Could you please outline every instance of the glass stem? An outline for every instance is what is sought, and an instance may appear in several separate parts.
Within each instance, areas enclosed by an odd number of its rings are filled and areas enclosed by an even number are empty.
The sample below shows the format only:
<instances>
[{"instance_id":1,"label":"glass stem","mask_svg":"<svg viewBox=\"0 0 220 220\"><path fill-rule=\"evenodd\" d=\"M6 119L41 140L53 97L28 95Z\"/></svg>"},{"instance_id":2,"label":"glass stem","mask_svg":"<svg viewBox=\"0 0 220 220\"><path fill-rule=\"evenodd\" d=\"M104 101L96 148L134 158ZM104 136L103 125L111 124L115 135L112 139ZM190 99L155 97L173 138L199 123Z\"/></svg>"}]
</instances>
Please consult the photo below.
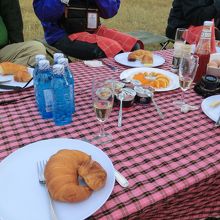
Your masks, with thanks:
<instances>
[{"instance_id":1,"label":"glass stem","mask_svg":"<svg viewBox=\"0 0 220 220\"><path fill-rule=\"evenodd\" d=\"M100 136L104 136L104 122L101 122L100 125L100 133L99 131L100 135Z\"/></svg>"},{"instance_id":2,"label":"glass stem","mask_svg":"<svg viewBox=\"0 0 220 220\"><path fill-rule=\"evenodd\" d=\"M185 104L185 92L183 90L181 95L182 103Z\"/></svg>"}]
</instances>

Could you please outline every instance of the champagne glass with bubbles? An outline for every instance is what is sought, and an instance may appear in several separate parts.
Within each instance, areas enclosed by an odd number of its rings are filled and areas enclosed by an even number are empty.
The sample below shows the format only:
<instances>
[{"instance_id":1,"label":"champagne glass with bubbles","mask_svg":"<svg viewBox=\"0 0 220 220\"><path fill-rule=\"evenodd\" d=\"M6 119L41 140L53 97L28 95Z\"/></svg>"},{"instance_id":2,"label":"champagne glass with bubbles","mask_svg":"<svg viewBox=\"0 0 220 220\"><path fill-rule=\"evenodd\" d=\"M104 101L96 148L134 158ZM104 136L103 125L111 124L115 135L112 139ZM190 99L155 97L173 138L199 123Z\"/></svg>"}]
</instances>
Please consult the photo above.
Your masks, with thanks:
<instances>
[{"instance_id":1,"label":"champagne glass with bubbles","mask_svg":"<svg viewBox=\"0 0 220 220\"><path fill-rule=\"evenodd\" d=\"M186 105L185 98L184 100L185 93L190 87L195 77L198 66L199 57L197 55L191 54L189 54L182 57L180 62L178 76L179 74L179 81L182 92L181 100L174 101L174 103L177 107L182 108L184 104L185 105Z\"/></svg>"},{"instance_id":2,"label":"champagne glass with bubbles","mask_svg":"<svg viewBox=\"0 0 220 220\"><path fill-rule=\"evenodd\" d=\"M100 127L99 134L92 139L95 140L99 143L103 143L108 142L112 140L112 136L110 133L106 132L104 128L104 124L108 119L110 115L113 106L114 98L114 89L115 85L114 80L100 80L96 78L93 79L92 88L92 92L93 108L97 119L100 123Z\"/></svg>"}]
</instances>

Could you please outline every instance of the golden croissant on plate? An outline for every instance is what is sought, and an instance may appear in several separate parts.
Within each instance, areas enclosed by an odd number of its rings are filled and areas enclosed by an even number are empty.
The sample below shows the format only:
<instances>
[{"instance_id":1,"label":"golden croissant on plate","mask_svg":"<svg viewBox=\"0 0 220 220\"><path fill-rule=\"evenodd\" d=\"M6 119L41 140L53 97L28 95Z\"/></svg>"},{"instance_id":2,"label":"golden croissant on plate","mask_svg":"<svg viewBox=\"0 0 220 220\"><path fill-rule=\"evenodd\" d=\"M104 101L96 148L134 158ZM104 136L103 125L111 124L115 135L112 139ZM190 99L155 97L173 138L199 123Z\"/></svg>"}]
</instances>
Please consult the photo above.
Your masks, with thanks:
<instances>
[{"instance_id":1,"label":"golden croissant on plate","mask_svg":"<svg viewBox=\"0 0 220 220\"><path fill-rule=\"evenodd\" d=\"M28 82L32 77L30 73L28 71L27 67L22 65L9 62L2 62L4 63L0 63L0 74L4 76L5 75L14 75L14 80L18 82Z\"/></svg>"},{"instance_id":2,"label":"golden croissant on plate","mask_svg":"<svg viewBox=\"0 0 220 220\"><path fill-rule=\"evenodd\" d=\"M14 80L18 82L28 82L32 77L29 72L25 70L26 71L19 71L14 74Z\"/></svg>"},{"instance_id":3,"label":"golden croissant on plate","mask_svg":"<svg viewBox=\"0 0 220 220\"><path fill-rule=\"evenodd\" d=\"M16 72L21 71L27 71L27 67L19 64L17 64L10 62L4 62L0 63L0 74L3 75L14 75Z\"/></svg>"},{"instance_id":4,"label":"golden croissant on plate","mask_svg":"<svg viewBox=\"0 0 220 220\"><path fill-rule=\"evenodd\" d=\"M50 158L45 168L45 173L46 183L51 196L55 200L66 202L79 202L84 200L88 198L92 194L93 190L98 190L104 186L106 181L107 175L106 171L102 167L98 162L92 160L90 156L82 151L74 150L65 150L67 149L59 151ZM79 176L83 179L87 185L80 185L79 180Z\"/></svg>"}]
</instances>

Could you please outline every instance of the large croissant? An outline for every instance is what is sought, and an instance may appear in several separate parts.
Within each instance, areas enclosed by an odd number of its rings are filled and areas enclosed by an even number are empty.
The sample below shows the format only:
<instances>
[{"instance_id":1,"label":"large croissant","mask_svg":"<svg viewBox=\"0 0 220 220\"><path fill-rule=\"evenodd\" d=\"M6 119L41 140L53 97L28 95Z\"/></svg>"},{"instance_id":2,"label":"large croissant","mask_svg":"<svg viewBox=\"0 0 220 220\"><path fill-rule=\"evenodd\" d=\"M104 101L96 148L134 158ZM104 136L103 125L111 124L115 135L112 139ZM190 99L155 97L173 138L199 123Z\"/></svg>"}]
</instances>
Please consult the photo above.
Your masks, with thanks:
<instances>
[{"instance_id":1,"label":"large croissant","mask_svg":"<svg viewBox=\"0 0 220 220\"><path fill-rule=\"evenodd\" d=\"M104 186L106 179L107 175L104 169L96 161L92 161L90 156L83 152L75 150L60 150L50 158L46 166L45 171L45 176L48 189L53 199L56 200L66 202L78 202L87 199L91 195L93 190L97 190ZM82 177L87 185L80 185L78 179L79 174Z\"/></svg>"},{"instance_id":2,"label":"large croissant","mask_svg":"<svg viewBox=\"0 0 220 220\"><path fill-rule=\"evenodd\" d=\"M0 63L0 74L3 75L13 75L19 71L27 71L27 67L22 65L9 62L4 62Z\"/></svg>"}]
</instances>

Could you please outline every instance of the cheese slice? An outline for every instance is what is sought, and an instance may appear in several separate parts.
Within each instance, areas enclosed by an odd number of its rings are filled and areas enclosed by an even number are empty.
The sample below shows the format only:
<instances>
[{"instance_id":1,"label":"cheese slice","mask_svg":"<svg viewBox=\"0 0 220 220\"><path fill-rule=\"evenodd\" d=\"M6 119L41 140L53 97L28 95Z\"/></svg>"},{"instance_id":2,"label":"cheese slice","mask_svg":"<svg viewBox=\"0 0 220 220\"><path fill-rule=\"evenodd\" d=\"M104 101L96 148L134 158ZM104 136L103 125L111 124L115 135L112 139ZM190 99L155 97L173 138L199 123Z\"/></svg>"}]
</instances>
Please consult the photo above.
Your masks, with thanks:
<instances>
[{"instance_id":1,"label":"cheese slice","mask_svg":"<svg viewBox=\"0 0 220 220\"><path fill-rule=\"evenodd\" d=\"M211 102L209 106L212 107L218 107L216 106L220 105L220 100L215 101Z\"/></svg>"}]
</instances>

